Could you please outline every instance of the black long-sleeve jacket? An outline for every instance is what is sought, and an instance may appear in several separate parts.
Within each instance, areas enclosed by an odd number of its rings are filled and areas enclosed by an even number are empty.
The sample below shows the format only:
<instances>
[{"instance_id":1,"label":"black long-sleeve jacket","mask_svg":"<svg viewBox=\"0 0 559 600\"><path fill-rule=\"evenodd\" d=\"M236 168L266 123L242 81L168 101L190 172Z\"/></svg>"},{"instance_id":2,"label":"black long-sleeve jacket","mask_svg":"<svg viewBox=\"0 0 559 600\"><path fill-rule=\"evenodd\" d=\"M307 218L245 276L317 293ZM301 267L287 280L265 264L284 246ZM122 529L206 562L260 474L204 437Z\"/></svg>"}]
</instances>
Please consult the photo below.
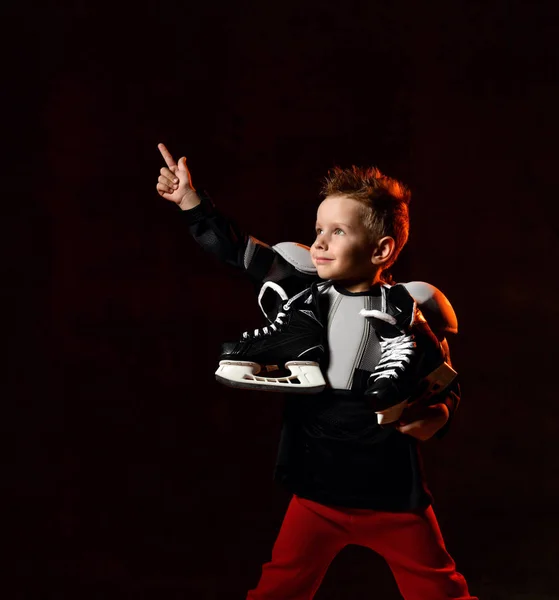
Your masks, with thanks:
<instances>
[{"instance_id":1,"label":"black long-sleeve jacket","mask_svg":"<svg viewBox=\"0 0 559 600\"><path fill-rule=\"evenodd\" d=\"M286 394L283 424L275 470L275 479L293 493L325 504L392 511L414 510L427 506L432 500L423 476L417 440L394 430L380 427L363 394L362 382L367 380L380 355L377 338L363 328L364 318L356 319L360 307L375 308L380 304L380 286L372 286L368 292L352 293L334 285L330 291L328 325L331 357L328 375L330 386L322 393L313 396ZM278 281L290 297L318 279L305 247L289 243L270 246L246 234L231 220L218 211L209 198L202 196L202 203L183 214L193 237L202 247L221 261L244 270L257 287L267 280ZM432 329L440 339L457 329L456 317L449 302L439 290L421 281L405 284L416 299ZM447 431L460 399L459 388L456 383L441 399L449 407L450 419L437 436L442 437ZM357 328L362 339L356 342L350 334Z\"/></svg>"}]
</instances>

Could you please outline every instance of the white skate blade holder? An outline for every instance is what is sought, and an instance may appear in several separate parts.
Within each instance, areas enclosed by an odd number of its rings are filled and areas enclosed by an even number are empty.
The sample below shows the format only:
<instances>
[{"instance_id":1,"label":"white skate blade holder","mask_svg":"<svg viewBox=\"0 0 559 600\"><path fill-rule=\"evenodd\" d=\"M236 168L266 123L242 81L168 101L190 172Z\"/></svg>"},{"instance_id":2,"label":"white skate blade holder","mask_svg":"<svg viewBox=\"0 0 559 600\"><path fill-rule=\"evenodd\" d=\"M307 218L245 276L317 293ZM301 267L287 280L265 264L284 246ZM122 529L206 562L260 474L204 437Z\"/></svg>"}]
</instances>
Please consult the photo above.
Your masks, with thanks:
<instances>
[{"instance_id":1,"label":"white skate blade holder","mask_svg":"<svg viewBox=\"0 0 559 600\"><path fill-rule=\"evenodd\" d=\"M414 401L418 400L425 401L447 389L457 376L457 372L446 362L444 362L422 380L419 385L420 389L425 388L422 392L421 395L414 399Z\"/></svg>"},{"instance_id":2,"label":"white skate blade holder","mask_svg":"<svg viewBox=\"0 0 559 600\"><path fill-rule=\"evenodd\" d=\"M457 372L447 363L443 362L440 366L424 378L419 385L419 389L424 388L422 393L418 396L413 398L413 402L419 401L423 402L444 391L454 380L457 376ZM379 425L392 423L398 420L409 402L409 398L402 402L377 413L377 421Z\"/></svg>"},{"instance_id":3,"label":"white skate blade holder","mask_svg":"<svg viewBox=\"0 0 559 600\"><path fill-rule=\"evenodd\" d=\"M290 371L290 375L275 377L259 375L261 368L257 363L244 361L221 360L215 374L217 380L227 386L244 389L288 393L310 394L319 393L325 388L326 384L318 363L313 361L289 361L284 365Z\"/></svg>"},{"instance_id":4,"label":"white skate blade holder","mask_svg":"<svg viewBox=\"0 0 559 600\"><path fill-rule=\"evenodd\" d=\"M400 417L405 408L408 404L408 398L402 402L393 406L382 411L376 412L377 418L377 423L380 425L385 425L397 421Z\"/></svg>"}]
</instances>

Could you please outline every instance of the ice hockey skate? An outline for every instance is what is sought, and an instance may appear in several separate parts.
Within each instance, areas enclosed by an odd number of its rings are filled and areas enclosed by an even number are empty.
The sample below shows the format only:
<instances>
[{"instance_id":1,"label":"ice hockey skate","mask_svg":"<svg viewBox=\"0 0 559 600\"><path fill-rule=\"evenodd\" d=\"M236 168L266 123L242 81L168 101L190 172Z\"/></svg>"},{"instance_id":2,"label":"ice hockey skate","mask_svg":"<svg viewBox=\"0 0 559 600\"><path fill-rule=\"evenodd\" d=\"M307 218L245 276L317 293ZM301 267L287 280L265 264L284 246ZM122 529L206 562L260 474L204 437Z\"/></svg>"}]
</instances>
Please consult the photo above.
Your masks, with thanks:
<instances>
[{"instance_id":1,"label":"ice hockey skate","mask_svg":"<svg viewBox=\"0 0 559 600\"><path fill-rule=\"evenodd\" d=\"M410 399L426 401L433 396L444 391L456 377L457 373L444 359L444 355L439 342L419 310L415 301L403 285L399 284L383 290L383 301L382 310L362 310L361 314L370 319L380 339L381 357L374 371L369 378L369 386L366 393L377 415L379 424L389 424L398 420Z\"/></svg>"},{"instance_id":2,"label":"ice hockey skate","mask_svg":"<svg viewBox=\"0 0 559 600\"><path fill-rule=\"evenodd\" d=\"M326 337L317 297L320 288L324 286L323 282L315 284L288 300L281 286L268 281L262 288L259 298L259 303L262 309L261 300L265 291L272 289L280 295L282 303L275 319L266 326L251 332L245 332L238 342L223 344L218 368L215 374L217 380L227 386L246 389L305 394L319 393L327 386L320 367L326 353Z\"/></svg>"}]
</instances>

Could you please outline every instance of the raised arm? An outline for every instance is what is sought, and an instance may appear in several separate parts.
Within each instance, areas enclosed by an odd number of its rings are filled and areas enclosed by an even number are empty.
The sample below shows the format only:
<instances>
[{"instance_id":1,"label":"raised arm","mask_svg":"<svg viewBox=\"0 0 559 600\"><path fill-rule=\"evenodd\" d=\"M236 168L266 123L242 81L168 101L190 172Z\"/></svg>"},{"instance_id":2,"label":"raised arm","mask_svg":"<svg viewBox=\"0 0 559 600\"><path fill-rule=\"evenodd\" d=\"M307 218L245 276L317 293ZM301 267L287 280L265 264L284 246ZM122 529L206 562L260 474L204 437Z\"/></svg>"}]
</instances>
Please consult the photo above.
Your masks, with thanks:
<instances>
[{"instance_id":1,"label":"raised arm","mask_svg":"<svg viewBox=\"0 0 559 600\"><path fill-rule=\"evenodd\" d=\"M237 268L245 269L254 280L261 281L269 270L275 256L269 245L262 243L241 231L235 222L218 212L207 195L196 191L192 181L192 177L186 163L186 157L181 157L177 163L164 144L160 143L158 147L167 166L161 168L156 190L161 197L176 204L184 213L184 218L193 237L200 246L221 261Z\"/></svg>"},{"instance_id":2,"label":"raised arm","mask_svg":"<svg viewBox=\"0 0 559 600\"><path fill-rule=\"evenodd\" d=\"M288 295L296 293L308 285L316 276L308 251L302 246L289 242L285 242L271 246L242 231L235 222L217 209L207 194L197 192L192 182L192 178L186 163L186 157L181 157L177 163L163 143L158 145L166 165L161 170L157 185L157 190L160 196L174 203L181 209L192 236L201 247L222 262L243 270L257 285L269 280L281 282Z\"/></svg>"}]
</instances>

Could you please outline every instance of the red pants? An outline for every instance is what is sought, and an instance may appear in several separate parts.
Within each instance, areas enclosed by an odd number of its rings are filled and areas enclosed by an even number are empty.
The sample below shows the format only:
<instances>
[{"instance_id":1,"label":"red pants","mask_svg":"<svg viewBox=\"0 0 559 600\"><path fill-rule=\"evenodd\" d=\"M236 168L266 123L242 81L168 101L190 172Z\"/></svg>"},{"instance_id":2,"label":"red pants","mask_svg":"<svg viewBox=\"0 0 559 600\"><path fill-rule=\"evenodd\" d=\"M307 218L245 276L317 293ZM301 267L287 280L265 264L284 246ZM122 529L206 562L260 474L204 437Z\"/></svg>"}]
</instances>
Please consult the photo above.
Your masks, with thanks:
<instances>
[{"instance_id":1,"label":"red pants","mask_svg":"<svg viewBox=\"0 0 559 600\"><path fill-rule=\"evenodd\" d=\"M446 550L432 507L420 513L395 513L381 512L368 509L355 509L326 506L293 495L272 551L271 561L263 565L261 578L256 589L248 591L247 600L307 600L313 598L330 564L339 551L347 545L352 544L368 547L384 557L392 571L400 591L405 600L478 600L469 594L465 578L455 570L455 563Z\"/></svg>"}]
</instances>

